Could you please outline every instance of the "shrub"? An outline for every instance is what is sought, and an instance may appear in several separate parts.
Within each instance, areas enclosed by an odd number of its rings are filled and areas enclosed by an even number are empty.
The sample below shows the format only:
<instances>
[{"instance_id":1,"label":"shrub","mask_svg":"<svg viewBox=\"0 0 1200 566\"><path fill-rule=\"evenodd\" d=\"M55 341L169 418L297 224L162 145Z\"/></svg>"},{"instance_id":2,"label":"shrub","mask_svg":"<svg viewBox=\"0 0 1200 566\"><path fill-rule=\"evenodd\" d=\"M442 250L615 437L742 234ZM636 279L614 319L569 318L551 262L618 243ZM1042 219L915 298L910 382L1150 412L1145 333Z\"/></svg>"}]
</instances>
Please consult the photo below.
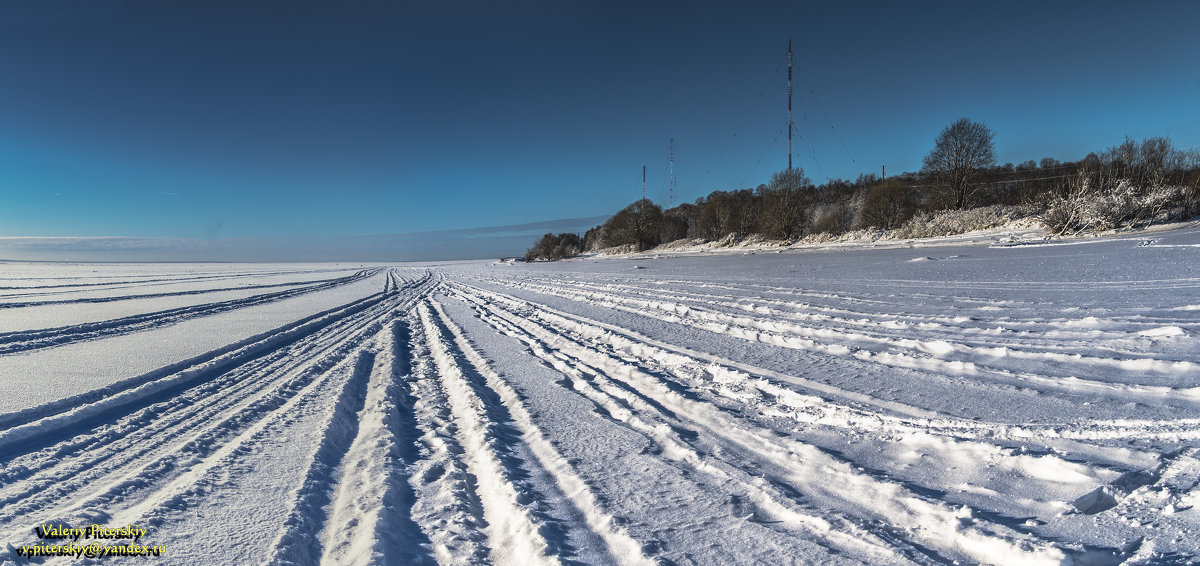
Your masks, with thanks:
<instances>
[{"instance_id":1,"label":"shrub","mask_svg":"<svg viewBox=\"0 0 1200 566\"><path fill-rule=\"evenodd\" d=\"M982 208L960 210L945 210L937 212L919 212L895 231L895 237L900 239L937 237L964 233L1003 226L1011 221L1025 217L1029 212L1026 208L1013 206L996 205Z\"/></svg>"},{"instance_id":2,"label":"shrub","mask_svg":"<svg viewBox=\"0 0 1200 566\"><path fill-rule=\"evenodd\" d=\"M853 202L835 202L817 206L812 209L811 234L839 234L849 231L853 228L856 207Z\"/></svg>"},{"instance_id":3,"label":"shrub","mask_svg":"<svg viewBox=\"0 0 1200 566\"><path fill-rule=\"evenodd\" d=\"M1200 213L1200 192L1195 187L1171 186L1138 187L1129 179L1102 178L1098 183L1086 176L1082 176L1072 184L1072 190L1068 195L1055 198L1049 202L1041 218L1042 223L1049 230L1059 234L1109 230L1125 227L1141 226L1157 221L1185 218Z\"/></svg>"}]
</instances>

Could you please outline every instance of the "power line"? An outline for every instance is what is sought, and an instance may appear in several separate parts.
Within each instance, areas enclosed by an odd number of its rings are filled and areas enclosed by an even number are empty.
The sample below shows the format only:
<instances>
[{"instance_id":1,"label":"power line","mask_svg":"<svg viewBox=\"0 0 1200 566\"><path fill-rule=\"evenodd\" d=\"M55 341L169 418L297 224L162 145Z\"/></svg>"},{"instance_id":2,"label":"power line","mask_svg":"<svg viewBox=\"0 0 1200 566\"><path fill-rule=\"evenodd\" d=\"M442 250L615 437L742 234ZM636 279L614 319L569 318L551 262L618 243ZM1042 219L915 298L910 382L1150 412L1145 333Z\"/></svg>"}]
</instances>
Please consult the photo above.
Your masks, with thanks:
<instances>
[{"instance_id":1,"label":"power line","mask_svg":"<svg viewBox=\"0 0 1200 566\"><path fill-rule=\"evenodd\" d=\"M672 137L669 141L668 183L669 189L669 206L673 208L675 203L675 186L676 184L674 168L674 140Z\"/></svg>"},{"instance_id":2,"label":"power line","mask_svg":"<svg viewBox=\"0 0 1200 566\"><path fill-rule=\"evenodd\" d=\"M1008 183L1027 182L1034 181L1077 177L1077 174L1062 175L1027 179L1014 179L998 181L988 181L968 184L968 186L976 186L995 185ZM919 185L896 185L895 188L925 188L944 187L944 184L923 184Z\"/></svg>"},{"instance_id":3,"label":"power line","mask_svg":"<svg viewBox=\"0 0 1200 566\"><path fill-rule=\"evenodd\" d=\"M857 167L857 162L852 156L840 135L836 129L812 87L815 83L809 80L807 76L804 72L802 66L797 63L797 67L801 75L802 80L809 85L809 91L817 105L819 110L840 144L853 165Z\"/></svg>"},{"instance_id":4,"label":"power line","mask_svg":"<svg viewBox=\"0 0 1200 566\"><path fill-rule=\"evenodd\" d=\"M761 103L767 93L772 87L768 85L764 87L759 96L755 101L729 139L705 172L708 176L711 172L711 167L719 162L738 135L744 127L753 113ZM772 78L778 75L786 60L786 57L781 57L778 61L775 70L772 75Z\"/></svg>"},{"instance_id":5,"label":"power line","mask_svg":"<svg viewBox=\"0 0 1200 566\"><path fill-rule=\"evenodd\" d=\"M828 179L829 178L825 173L817 157L813 148L802 135L798 135L802 145L808 150L810 155L820 174Z\"/></svg>"},{"instance_id":6,"label":"power line","mask_svg":"<svg viewBox=\"0 0 1200 566\"><path fill-rule=\"evenodd\" d=\"M792 43L790 37L788 41L787 60L788 65L787 80L787 119L788 141L788 171L790 172L792 168L792 134L793 130L792 115Z\"/></svg>"},{"instance_id":7,"label":"power line","mask_svg":"<svg viewBox=\"0 0 1200 566\"><path fill-rule=\"evenodd\" d=\"M1050 167L1038 167L1037 170L1040 171L1050 171L1069 168L1076 167L1078 166L1078 162L1059 162L1061 164ZM1033 171L1031 169L1026 171Z\"/></svg>"},{"instance_id":8,"label":"power line","mask_svg":"<svg viewBox=\"0 0 1200 566\"><path fill-rule=\"evenodd\" d=\"M764 159L769 153L786 129L786 125L785 127L781 127L763 154L755 163L748 172L744 175L742 180L737 184L738 188L744 186L746 179L751 176Z\"/></svg>"}]
</instances>

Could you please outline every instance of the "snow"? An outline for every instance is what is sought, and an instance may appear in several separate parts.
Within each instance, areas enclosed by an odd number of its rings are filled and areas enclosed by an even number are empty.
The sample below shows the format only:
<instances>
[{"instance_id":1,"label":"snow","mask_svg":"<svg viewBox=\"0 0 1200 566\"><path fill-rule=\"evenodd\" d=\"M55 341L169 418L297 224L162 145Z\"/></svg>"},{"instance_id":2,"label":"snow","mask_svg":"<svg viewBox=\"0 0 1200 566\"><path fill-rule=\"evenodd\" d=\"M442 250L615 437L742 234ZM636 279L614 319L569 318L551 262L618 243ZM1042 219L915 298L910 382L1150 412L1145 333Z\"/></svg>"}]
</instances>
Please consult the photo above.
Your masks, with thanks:
<instances>
[{"instance_id":1,"label":"snow","mask_svg":"<svg viewBox=\"0 0 1200 566\"><path fill-rule=\"evenodd\" d=\"M18 549L41 542L32 531L40 523L146 527L145 543L165 545L165 563L687 564L818 563L1156 564L1193 562L1200 554L1200 290L1200 227L1186 226L1145 237L1117 237L1023 245L1019 236L997 245L996 234L878 244L847 241L774 250L696 247L536 264L486 261L382 265L0 264L0 446L0 562L23 563Z\"/></svg>"},{"instance_id":2,"label":"snow","mask_svg":"<svg viewBox=\"0 0 1200 566\"><path fill-rule=\"evenodd\" d=\"M266 333L277 333L281 326L325 310L339 307L354 299L360 299L378 291L382 285L382 274L324 287L305 294L306 288L291 289L284 296L260 292L258 300L242 299L204 303L191 308L185 307L158 311L131 321L128 317L99 323L61 327L64 332L46 336L44 332L17 331L0 335L0 350L15 347L10 355L0 356L0 375L7 377L0 386L0 411L14 411L78 395L152 374L176 362L203 357ZM0 312L20 317L22 309L18 308ZM157 328L154 332L145 333L144 328Z\"/></svg>"},{"instance_id":3,"label":"snow","mask_svg":"<svg viewBox=\"0 0 1200 566\"><path fill-rule=\"evenodd\" d=\"M154 282L137 281L134 285L113 282L59 285L47 285L42 288L20 288L0 289L0 309L10 309L7 316L0 319L0 332L6 333L15 331L47 328L108 320L184 307L215 304L258 296L269 290L277 294L294 294L332 284L338 279L351 276L357 271L344 269L328 272L291 272L282 274L234 273L224 277L209 274L186 278L176 276ZM1 274L6 266L0 265Z\"/></svg>"}]
</instances>

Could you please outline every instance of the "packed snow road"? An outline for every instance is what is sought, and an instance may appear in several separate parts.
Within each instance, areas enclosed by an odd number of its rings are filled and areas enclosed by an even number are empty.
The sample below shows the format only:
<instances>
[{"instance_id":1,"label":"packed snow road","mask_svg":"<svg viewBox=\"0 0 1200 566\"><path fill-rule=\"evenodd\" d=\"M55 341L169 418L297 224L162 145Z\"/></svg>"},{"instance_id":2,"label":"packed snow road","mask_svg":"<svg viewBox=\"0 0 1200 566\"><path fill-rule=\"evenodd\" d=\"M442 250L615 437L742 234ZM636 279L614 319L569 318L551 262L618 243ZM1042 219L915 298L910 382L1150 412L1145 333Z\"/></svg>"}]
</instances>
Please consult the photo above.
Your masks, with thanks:
<instances>
[{"instance_id":1,"label":"packed snow road","mask_svg":"<svg viewBox=\"0 0 1200 566\"><path fill-rule=\"evenodd\" d=\"M532 265L474 262L385 266L0 266L0 377L0 531L7 563L72 545L148 546L160 556L81 560L171 563L682 564L790 563L947 564L1185 564L1200 556L1200 231L1180 230L1146 238L990 248L984 246L580 260ZM144 527L140 539L39 538L49 526L87 527Z\"/></svg>"}]
</instances>

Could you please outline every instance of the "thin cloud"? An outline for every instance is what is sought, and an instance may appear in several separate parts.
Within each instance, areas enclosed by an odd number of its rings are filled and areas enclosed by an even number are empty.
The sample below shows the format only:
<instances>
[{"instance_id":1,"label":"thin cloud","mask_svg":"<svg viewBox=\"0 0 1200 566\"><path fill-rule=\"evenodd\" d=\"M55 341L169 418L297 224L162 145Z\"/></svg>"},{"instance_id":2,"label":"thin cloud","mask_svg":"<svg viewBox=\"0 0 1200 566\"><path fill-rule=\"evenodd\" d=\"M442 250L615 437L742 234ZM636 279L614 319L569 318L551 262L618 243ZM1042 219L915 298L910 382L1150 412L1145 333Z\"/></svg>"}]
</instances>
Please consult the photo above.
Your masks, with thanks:
<instances>
[{"instance_id":1,"label":"thin cloud","mask_svg":"<svg viewBox=\"0 0 1200 566\"><path fill-rule=\"evenodd\" d=\"M359 236L251 238L83 237L0 237L0 260L31 261L157 262L162 261L418 261L497 258L521 255L537 236L547 232L581 232L603 221L607 217L589 217L552 220L515 225L423 232Z\"/></svg>"}]
</instances>

